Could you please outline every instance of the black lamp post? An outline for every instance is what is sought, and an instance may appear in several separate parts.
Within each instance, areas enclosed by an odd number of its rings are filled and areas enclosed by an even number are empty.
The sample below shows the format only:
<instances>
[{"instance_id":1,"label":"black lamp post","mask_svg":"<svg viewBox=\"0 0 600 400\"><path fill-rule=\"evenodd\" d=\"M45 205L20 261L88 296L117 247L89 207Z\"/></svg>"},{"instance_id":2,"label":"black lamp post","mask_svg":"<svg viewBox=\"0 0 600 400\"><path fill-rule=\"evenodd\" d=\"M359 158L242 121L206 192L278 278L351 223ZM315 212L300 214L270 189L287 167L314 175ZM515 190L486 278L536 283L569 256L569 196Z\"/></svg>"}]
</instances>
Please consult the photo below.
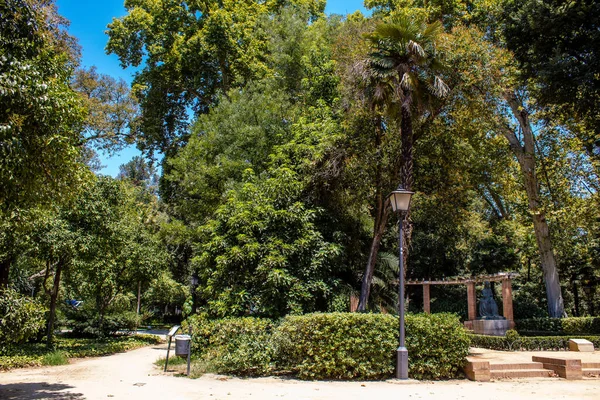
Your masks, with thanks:
<instances>
[{"instance_id":1,"label":"black lamp post","mask_svg":"<svg viewBox=\"0 0 600 400\"><path fill-rule=\"evenodd\" d=\"M404 213L408 211L410 206L411 196L415 193L404 189L401 184L397 189L390 194L389 198L393 211L399 213L399 321L400 325L399 330L399 346L397 350L397 364L396 377L399 379L408 379L408 352L405 346L405 322L404 311L405 307L404 294L404 278L403 245L402 241L403 235L403 221Z\"/></svg>"}]
</instances>

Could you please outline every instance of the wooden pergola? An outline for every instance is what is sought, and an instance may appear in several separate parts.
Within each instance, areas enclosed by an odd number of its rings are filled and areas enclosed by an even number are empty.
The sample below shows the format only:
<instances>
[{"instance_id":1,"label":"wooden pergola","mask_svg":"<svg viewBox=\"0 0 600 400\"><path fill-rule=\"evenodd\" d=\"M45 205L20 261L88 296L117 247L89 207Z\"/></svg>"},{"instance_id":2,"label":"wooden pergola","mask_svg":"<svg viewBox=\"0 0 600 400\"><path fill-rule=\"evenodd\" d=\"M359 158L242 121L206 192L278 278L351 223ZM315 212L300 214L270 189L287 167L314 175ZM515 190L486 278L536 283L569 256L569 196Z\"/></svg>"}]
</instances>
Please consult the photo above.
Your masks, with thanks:
<instances>
[{"instance_id":1,"label":"wooden pergola","mask_svg":"<svg viewBox=\"0 0 600 400\"><path fill-rule=\"evenodd\" d=\"M430 313L430 285L467 285L468 320L471 321L477 319L477 306L475 285L487 282L502 282L502 290L503 316L512 323L514 319L513 313L512 292L511 280L519 274L512 272L502 272L497 274L487 275L482 275L474 277L456 278L452 278L440 280L410 280L405 283L407 285L423 285L423 308L425 313Z\"/></svg>"}]
</instances>

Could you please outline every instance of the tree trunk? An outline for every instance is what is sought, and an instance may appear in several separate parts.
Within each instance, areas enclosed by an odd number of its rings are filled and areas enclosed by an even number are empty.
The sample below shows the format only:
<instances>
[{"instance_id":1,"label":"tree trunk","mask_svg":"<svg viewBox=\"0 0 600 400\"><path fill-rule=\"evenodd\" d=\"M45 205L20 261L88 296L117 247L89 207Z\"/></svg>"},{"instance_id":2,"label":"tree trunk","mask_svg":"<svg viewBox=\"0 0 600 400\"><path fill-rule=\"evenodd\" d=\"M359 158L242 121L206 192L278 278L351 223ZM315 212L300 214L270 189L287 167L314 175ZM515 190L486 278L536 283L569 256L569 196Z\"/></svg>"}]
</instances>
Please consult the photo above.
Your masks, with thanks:
<instances>
[{"instance_id":1,"label":"tree trunk","mask_svg":"<svg viewBox=\"0 0 600 400\"><path fill-rule=\"evenodd\" d=\"M138 286L137 303L137 313L139 316L140 311L141 301L141 281L138 281Z\"/></svg>"},{"instance_id":2,"label":"tree trunk","mask_svg":"<svg viewBox=\"0 0 600 400\"><path fill-rule=\"evenodd\" d=\"M49 317L47 329L47 345L50 349L53 345L53 338L54 324L56 312L56 303L59 291L61 275L63 265L63 261L59 259L59 261L56 265L56 269L53 286L53 289L51 293L50 304Z\"/></svg>"},{"instance_id":3,"label":"tree trunk","mask_svg":"<svg viewBox=\"0 0 600 400\"><path fill-rule=\"evenodd\" d=\"M375 175L375 186L376 190L375 201L375 217L372 243L361 285L361 289L357 311L365 311L367 307L373 275L381 240L387 222L388 212L388 200L383 198L383 194L382 173L383 173L380 160L378 156ZM375 146L379 157L381 151L382 122L381 118L377 117L375 121L376 132L375 139Z\"/></svg>"},{"instance_id":4,"label":"tree trunk","mask_svg":"<svg viewBox=\"0 0 600 400\"><path fill-rule=\"evenodd\" d=\"M504 96L521 128L523 139L523 146L512 128L504 125L502 132L509 142L510 146L518 161L523 177L528 200L528 207L531 214L537 243L540 255L546 289L549 315L554 318L561 318L564 314L564 307L557 267L545 214L540 202L539 193L539 185L536 174L535 155L535 144L533 131L528 117L528 113L513 91L506 91Z\"/></svg>"},{"instance_id":5,"label":"tree trunk","mask_svg":"<svg viewBox=\"0 0 600 400\"><path fill-rule=\"evenodd\" d=\"M401 110L402 114L401 126L402 160L401 175L400 180L405 190L412 190L414 179L414 135L413 131L411 107L412 99L410 94L407 94ZM413 225L410 216L410 208L403 216L403 236L402 240L403 250L403 261L404 269L403 274L406 278L406 273L408 264L409 246L412 237Z\"/></svg>"},{"instance_id":6,"label":"tree trunk","mask_svg":"<svg viewBox=\"0 0 600 400\"><path fill-rule=\"evenodd\" d=\"M378 252L387 221L388 214L389 214L387 201L382 202L383 209L381 217L376 218L376 225L374 231L374 235L366 268L362 281L361 290L357 311L364 311L366 310L370 293L371 284L373 276Z\"/></svg>"}]
</instances>

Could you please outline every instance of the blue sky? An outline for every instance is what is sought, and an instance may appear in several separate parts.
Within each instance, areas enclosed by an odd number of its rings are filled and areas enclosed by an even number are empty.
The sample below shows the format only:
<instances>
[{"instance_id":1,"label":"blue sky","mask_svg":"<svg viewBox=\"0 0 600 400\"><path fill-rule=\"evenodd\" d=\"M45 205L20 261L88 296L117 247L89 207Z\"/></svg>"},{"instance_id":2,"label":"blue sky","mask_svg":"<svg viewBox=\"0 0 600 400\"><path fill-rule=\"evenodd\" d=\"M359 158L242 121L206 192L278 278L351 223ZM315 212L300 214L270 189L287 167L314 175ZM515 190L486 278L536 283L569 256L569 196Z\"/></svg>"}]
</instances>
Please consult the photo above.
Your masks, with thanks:
<instances>
[{"instance_id":1,"label":"blue sky","mask_svg":"<svg viewBox=\"0 0 600 400\"><path fill-rule=\"evenodd\" d=\"M69 30L72 35L78 38L82 49L82 65L87 67L96 66L99 72L122 78L130 83L134 72L132 68L124 70L120 67L118 59L115 55L107 55L104 50L107 42L107 37L104 32L108 23L115 17L125 16L126 11L123 5L123 0L104 0L100 1L80 0L56 0L60 14L71 21ZM98 154L104 166L101 173L113 176L117 175L120 165L127 162L140 153L133 145L110 157L103 153ZM352 13L357 10L365 11L362 0L328 0L326 9L327 13L345 14Z\"/></svg>"}]
</instances>

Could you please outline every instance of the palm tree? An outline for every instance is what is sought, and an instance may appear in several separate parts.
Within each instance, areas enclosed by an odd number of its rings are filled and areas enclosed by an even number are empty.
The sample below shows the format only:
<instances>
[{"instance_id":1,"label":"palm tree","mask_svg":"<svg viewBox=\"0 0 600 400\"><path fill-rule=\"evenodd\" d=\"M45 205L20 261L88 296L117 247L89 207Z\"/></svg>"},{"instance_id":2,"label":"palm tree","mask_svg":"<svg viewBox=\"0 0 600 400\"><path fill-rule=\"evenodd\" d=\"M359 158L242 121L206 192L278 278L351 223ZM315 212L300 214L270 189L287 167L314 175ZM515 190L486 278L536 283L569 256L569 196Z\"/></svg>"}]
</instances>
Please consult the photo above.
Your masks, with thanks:
<instances>
[{"instance_id":1,"label":"palm tree","mask_svg":"<svg viewBox=\"0 0 600 400\"><path fill-rule=\"evenodd\" d=\"M363 74L362 80L371 84L373 97L385 101L387 117L399 120L402 147L401 158L400 181L405 189L411 190L413 185L413 147L415 139L413 131L413 119L432 116L431 107L434 99L444 97L448 94L449 88L437 73L444 68L437 55L436 44L443 29L441 22L428 23L405 15L393 19L389 22L378 25L373 33L367 36L373 47L373 52L357 71ZM376 218L375 232L370 254L363 278L358 310L364 311L367 305L381 234L387 221L387 212L380 213L386 218ZM407 214L404 221L405 225L403 242L405 259L407 256L406 245L411 236L412 228Z\"/></svg>"}]
</instances>

